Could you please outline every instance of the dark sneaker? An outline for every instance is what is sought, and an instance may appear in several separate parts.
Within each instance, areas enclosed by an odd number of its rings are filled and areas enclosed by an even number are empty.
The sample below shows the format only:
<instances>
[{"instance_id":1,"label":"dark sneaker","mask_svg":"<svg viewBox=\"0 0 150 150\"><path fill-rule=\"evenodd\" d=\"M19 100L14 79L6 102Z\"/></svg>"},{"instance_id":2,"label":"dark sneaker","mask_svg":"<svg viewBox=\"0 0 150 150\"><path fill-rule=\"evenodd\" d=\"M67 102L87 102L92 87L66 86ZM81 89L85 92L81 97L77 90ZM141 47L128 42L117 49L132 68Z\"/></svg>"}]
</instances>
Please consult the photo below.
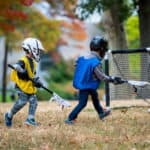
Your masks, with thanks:
<instances>
[{"instance_id":1,"label":"dark sneaker","mask_svg":"<svg viewBox=\"0 0 150 150\"><path fill-rule=\"evenodd\" d=\"M25 122L26 125L37 126L38 125L35 120L34 118L32 119L27 119Z\"/></svg>"},{"instance_id":2,"label":"dark sneaker","mask_svg":"<svg viewBox=\"0 0 150 150\"><path fill-rule=\"evenodd\" d=\"M66 119L64 122L69 125L73 125L74 124L74 120L72 120Z\"/></svg>"},{"instance_id":3,"label":"dark sneaker","mask_svg":"<svg viewBox=\"0 0 150 150\"><path fill-rule=\"evenodd\" d=\"M9 117L7 112L6 114L5 112L5 124L7 127L11 127L12 125L12 118Z\"/></svg>"},{"instance_id":4,"label":"dark sneaker","mask_svg":"<svg viewBox=\"0 0 150 150\"><path fill-rule=\"evenodd\" d=\"M111 110L107 110L105 111L99 115L99 118L102 120L106 117L111 113Z\"/></svg>"}]
</instances>

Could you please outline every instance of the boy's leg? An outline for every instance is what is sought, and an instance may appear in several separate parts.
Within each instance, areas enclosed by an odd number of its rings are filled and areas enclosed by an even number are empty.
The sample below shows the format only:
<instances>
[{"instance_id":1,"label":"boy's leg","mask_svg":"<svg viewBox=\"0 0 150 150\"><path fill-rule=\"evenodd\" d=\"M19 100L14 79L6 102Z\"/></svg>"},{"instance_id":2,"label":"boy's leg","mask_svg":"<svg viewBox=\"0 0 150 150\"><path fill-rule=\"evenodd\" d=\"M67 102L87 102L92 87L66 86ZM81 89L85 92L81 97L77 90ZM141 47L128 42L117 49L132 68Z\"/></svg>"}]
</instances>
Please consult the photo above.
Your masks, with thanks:
<instances>
[{"instance_id":1,"label":"boy's leg","mask_svg":"<svg viewBox=\"0 0 150 150\"><path fill-rule=\"evenodd\" d=\"M25 106L28 101L28 95L22 92L23 93L19 93L18 95L18 99L14 104L9 114L10 114L11 119L13 116L14 115L22 108Z\"/></svg>"},{"instance_id":2,"label":"boy's leg","mask_svg":"<svg viewBox=\"0 0 150 150\"><path fill-rule=\"evenodd\" d=\"M105 112L100 104L98 97L98 94L96 90L91 90L90 93L92 97L92 101L95 108L99 116L99 117L101 120L107 116L111 113L111 110L106 110Z\"/></svg>"},{"instance_id":3,"label":"boy's leg","mask_svg":"<svg viewBox=\"0 0 150 150\"><path fill-rule=\"evenodd\" d=\"M88 96L89 92L88 94L88 90L80 90L79 93L79 103L77 105L70 114L68 118L69 120L73 120L77 118L78 115L81 111L87 104Z\"/></svg>"},{"instance_id":4,"label":"boy's leg","mask_svg":"<svg viewBox=\"0 0 150 150\"><path fill-rule=\"evenodd\" d=\"M14 115L27 103L28 99L28 95L24 94L26 93L20 92L19 91L18 98L18 99L14 104L9 113L8 111L5 115L5 122L6 126L11 126L12 125L12 121L13 115Z\"/></svg>"},{"instance_id":5,"label":"boy's leg","mask_svg":"<svg viewBox=\"0 0 150 150\"><path fill-rule=\"evenodd\" d=\"M27 119L25 123L30 125L34 125L34 126L38 124L35 122L35 114L37 107L37 98L35 94L33 95L31 95L29 99L29 108L28 115Z\"/></svg>"},{"instance_id":6,"label":"boy's leg","mask_svg":"<svg viewBox=\"0 0 150 150\"><path fill-rule=\"evenodd\" d=\"M99 101L98 94L96 90L90 90L90 95L91 93L92 100L94 107L98 114L100 114L104 112L102 107Z\"/></svg>"}]
</instances>

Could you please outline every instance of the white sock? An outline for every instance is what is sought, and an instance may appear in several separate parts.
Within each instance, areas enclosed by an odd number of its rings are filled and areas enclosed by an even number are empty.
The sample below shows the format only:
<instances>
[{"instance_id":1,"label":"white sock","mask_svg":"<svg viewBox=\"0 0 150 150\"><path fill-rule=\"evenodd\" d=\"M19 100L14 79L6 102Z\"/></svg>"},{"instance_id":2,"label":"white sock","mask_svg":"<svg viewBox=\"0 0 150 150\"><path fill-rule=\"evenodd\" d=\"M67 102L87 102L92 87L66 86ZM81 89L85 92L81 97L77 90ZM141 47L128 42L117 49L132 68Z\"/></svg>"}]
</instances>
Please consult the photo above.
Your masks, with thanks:
<instances>
[{"instance_id":1,"label":"white sock","mask_svg":"<svg viewBox=\"0 0 150 150\"><path fill-rule=\"evenodd\" d=\"M34 116L32 115L28 115L28 119L34 119Z\"/></svg>"},{"instance_id":2,"label":"white sock","mask_svg":"<svg viewBox=\"0 0 150 150\"><path fill-rule=\"evenodd\" d=\"M13 114L10 112L12 111L8 112L8 116L9 118L13 118Z\"/></svg>"}]
</instances>

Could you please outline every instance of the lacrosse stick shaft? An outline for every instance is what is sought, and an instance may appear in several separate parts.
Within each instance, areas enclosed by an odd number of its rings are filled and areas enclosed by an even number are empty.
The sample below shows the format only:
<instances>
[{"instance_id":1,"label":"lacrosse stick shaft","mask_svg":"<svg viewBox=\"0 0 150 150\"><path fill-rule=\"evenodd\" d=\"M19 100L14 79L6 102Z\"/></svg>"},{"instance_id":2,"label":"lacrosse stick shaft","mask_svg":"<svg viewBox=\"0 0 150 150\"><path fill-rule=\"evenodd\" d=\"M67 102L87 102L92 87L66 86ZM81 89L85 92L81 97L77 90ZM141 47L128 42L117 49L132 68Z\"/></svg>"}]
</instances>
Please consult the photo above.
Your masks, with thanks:
<instances>
[{"instance_id":1,"label":"lacrosse stick shaft","mask_svg":"<svg viewBox=\"0 0 150 150\"><path fill-rule=\"evenodd\" d=\"M51 94L55 93L54 92L43 86L42 87L42 88Z\"/></svg>"},{"instance_id":2,"label":"lacrosse stick shaft","mask_svg":"<svg viewBox=\"0 0 150 150\"><path fill-rule=\"evenodd\" d=\"M44 86L42 84L41 88L42 88L51 94L55 93ZM10 64L8 64L8 68L9 67L14 70L17 70L14 68L15 67ZM28 79L34 83L34 80L31 78Z\"/></svg>"}]
</instances>

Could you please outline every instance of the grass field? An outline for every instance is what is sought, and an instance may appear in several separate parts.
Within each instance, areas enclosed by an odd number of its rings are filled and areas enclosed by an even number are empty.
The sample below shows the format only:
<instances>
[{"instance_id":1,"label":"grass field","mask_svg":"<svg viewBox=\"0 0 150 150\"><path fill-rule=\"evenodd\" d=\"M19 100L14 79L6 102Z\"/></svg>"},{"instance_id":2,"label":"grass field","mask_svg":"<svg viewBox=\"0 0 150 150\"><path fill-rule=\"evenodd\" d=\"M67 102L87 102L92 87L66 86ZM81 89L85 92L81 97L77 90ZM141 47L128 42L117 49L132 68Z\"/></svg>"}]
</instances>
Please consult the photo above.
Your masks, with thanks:
<instances>
[{"instance_id":1,"label":"grass field","mask_svg":"<svg viewBox=\"0 0 150 150\"><path fill-rule=\"evenodd\" d=\"M5 127L4 122L3 116L5 112L9 110L13 103L0 104L0 150L150 150L150 113L147 112L148 106L144 101L138 101L138 105L144 105L144 107L132 107L128 109L113 109L112 114L103 121L99 120L95 111L91 103L89 102L87 107L80 114L75 125L72 126L64 124L64 120L77 102L72 102L72 107L65 109L62 111L56 103L40 102L37 109L36 118L40 125L37 127L26 127L24 124L24 120L26 119L28 108L27 104L14 118L13 122L13 126L10 128ZM128 105L128 101L116 101L112 102L112 106L123 106ZM129 102L134 105L137 102L129 100Z\"/></svg>"}]
</instances>

